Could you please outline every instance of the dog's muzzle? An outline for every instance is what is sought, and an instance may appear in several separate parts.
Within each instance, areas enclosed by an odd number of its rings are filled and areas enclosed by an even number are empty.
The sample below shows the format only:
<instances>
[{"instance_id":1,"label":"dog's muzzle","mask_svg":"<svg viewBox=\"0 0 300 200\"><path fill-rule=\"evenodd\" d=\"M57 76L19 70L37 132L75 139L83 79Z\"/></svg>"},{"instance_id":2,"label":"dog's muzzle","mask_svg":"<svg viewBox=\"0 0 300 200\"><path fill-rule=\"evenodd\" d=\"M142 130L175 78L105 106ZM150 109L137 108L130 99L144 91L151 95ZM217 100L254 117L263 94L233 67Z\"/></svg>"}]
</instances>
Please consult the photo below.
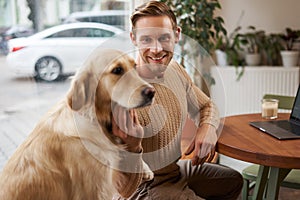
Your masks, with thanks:
<instances>
[{"instance_id":1,"label":"dog's muzzle","mask_svg":"<svg viewBox=\"0 0 300 200\"><path fill-rule=\"evenodd\" d=\"M145 87L147 88L143 89L141 93L142 93L142 97L144 98L144 105L142 106L150 105L152 102L153 98L155 94L155 89L151 87Z\"/></svg>"}]
</instances>

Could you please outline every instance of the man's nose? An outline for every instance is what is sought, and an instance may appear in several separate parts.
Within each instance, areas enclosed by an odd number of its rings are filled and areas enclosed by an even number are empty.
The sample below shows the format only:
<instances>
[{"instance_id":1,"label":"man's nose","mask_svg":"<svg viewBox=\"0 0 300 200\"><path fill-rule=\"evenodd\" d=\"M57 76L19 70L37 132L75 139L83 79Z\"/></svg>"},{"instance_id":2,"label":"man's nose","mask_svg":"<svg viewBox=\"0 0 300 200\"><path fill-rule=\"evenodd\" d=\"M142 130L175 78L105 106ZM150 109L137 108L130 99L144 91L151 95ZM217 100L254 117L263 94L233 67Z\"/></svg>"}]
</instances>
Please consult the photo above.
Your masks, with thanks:
<instances>
[{"instance_id":1,"label":"man's nose","mask_svg":"<svg viewBox=\"0 0 300 200\"><path fill-rule=\"evenodd\" d=\"M160 42L158 41L156 41L151 45L150 50L152 53L157 53L163 50L163 48Z\"/></svg>"}]
</instances>

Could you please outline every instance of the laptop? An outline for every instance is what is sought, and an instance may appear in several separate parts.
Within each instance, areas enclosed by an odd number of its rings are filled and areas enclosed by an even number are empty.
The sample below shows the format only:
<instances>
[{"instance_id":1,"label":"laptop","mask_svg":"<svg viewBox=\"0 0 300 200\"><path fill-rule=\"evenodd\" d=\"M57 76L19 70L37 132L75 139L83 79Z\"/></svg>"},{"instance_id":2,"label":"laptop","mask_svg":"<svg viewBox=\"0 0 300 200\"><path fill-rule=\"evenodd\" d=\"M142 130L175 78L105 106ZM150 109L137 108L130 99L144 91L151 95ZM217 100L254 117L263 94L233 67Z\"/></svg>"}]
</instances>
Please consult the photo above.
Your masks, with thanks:
<instances>
[{"instance_id":1,"label":"laptop","mask_svg":"<svg viewBox=\"0 0 300 200\"><path fill-rule=\"evenodd\" d=\"M270 135L280 140L293 139L300 139L300 85L299 85L297 93L290 116L289 120L280 120L260 121L250 122L249 124Z\"/></svg>"}]
</instances>

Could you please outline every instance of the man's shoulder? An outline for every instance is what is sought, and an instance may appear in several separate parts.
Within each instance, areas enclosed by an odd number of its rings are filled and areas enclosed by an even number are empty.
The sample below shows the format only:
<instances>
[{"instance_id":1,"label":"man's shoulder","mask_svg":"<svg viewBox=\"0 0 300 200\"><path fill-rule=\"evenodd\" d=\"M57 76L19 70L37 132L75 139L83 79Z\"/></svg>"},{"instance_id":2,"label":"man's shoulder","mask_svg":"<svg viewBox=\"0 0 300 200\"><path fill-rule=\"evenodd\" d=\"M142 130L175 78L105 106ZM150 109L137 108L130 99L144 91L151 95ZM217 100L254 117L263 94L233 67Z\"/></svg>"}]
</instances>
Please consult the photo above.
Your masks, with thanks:
<instances>
[{"instance_id":1,"label":"man's shoulder","mask_svg":"<svg viewBox=\"0 0 300 200\"><path fill-rule=\"evenodd\" d=\"M185 77L187 73L184 67L176 61L177 60L172 59L169 64L169 67L176 71L177 72L184 75Z\"/></svg>"},{"instance_id":2,"label":"man's shoulder","mask_svg":"<svg viewBox=\"0 0 300 200\"><path fill-rule=\"evenodd\" d=\"M172 77L175 81L175 76L179 79L177 80L181 80L181 84L182 82L185 86L185 84L190 83L190 78L185 68L176 61L177 60L172 59L169 64L169 74L168 72L169 76L171 74Z\"/></svg>"},{"instance_id":3,"label":"man's shoulder","mask_svg":"<svg viewBox=\"0 0 300 200\"><path fill-rule=\"evenodd\" d=\"M171 66L180 66L180 65L176 60L172 59L169 64Z\"/></svg>"},{"instance_id":4,"label":"man's shoulder","mask_svg":"<svg viewBox=\"0 0 300 200\"><path fill-rule=\"evenodd\" d=\"M172 59L169 64L169 66L177 71L182 71L180 70L184 69L176 60Z\"/></svg>"}]
</instances>

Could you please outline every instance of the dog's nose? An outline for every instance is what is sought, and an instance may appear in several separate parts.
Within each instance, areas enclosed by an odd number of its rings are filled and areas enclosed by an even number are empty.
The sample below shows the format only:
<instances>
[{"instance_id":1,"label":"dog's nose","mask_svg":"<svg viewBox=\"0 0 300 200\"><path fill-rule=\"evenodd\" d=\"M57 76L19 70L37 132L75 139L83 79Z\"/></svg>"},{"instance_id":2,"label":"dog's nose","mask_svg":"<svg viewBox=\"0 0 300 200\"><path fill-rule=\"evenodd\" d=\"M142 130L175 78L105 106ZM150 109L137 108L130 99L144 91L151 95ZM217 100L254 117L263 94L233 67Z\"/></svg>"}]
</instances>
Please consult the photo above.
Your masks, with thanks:
<instances>
[{"instance_id":1,"label":"dog's nose","mask_svg":"<svg viewBox=\"0 0 300 200\"><path fill-rule=\"evenodd\" d=\"M146 87L146 88L142 90L142 96L145 97L150 100L154 97L155 92L154 88L150 87Z\"/></svg>"}]
</instances>

